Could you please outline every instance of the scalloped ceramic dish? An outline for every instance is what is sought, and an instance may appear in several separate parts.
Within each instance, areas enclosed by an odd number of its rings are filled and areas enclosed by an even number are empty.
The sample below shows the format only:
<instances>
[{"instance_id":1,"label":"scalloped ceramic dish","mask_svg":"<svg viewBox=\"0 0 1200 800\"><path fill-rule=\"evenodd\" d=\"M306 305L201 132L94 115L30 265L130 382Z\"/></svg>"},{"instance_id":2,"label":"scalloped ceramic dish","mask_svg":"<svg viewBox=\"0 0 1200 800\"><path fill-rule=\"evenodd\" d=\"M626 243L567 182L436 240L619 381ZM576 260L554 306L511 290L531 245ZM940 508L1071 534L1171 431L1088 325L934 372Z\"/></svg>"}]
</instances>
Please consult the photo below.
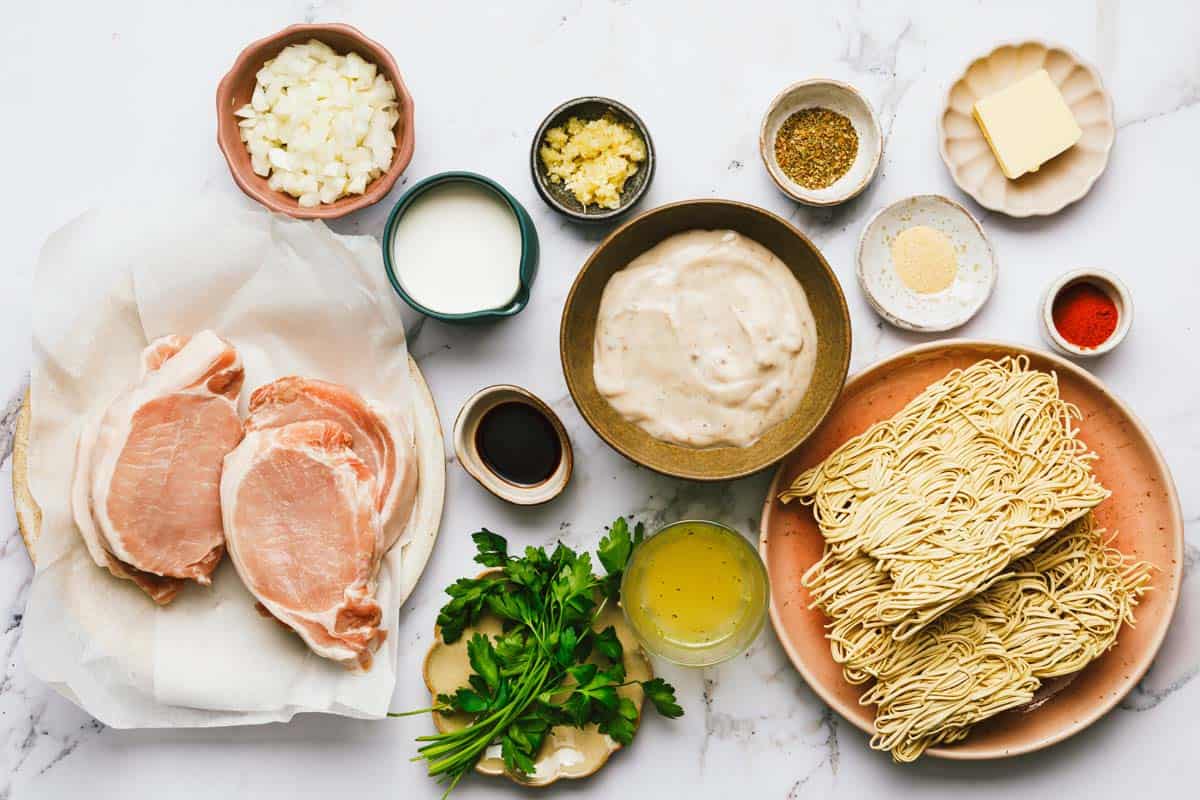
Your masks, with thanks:
<instances>
[{"instance_id":1,"label":"scalloped ceramic dish","mask_svg":"<svg viewBox=\"0 0 1200 800\"><path fill-rule=\"evenodd\" d=\"M1068 49L1035 41L1003 45L971 63L950 89L938 122L939 150L956 184L985 208L1015 217L1050 215L1085 196L1107 166L1115 136L1112 103L1097 71ZM1061 92L1083 133L1079 142L1035 171L1012 181L1005 177L972 113L973 103L1044 67Z\"/></svg>"},{"instance_id":2,"label":"scalloped ceramic dish","mask_svg":"<svg viewBox=\"0 0 1200 800\"><path fill-rule=\"evenodd\" d=\"M761 520L760 551L767 565L772 589L770 616L783 648L810 688L851 723L869 734L874 732L874 709L858 703L864 687L848 684L831 655L822 611L809 607L810 597L799 581L806 570L821 557L823 540L810 508L797 502L786 505L776 500L780 490L851 437L895 413L931 383L980 359L1020 354L1028 357L1033 368L1056 372L1063 398L1081 409L1080 436L1098 455L1094 473L1113 494L1095 509L1096 523L1115 534L1114 547L1155 565L1151 587L1136 609L1136 626L1124 625L1113 648L1060 685L1046 684L1028 713L1018 709L1002 713L976 725L964 741L928 749L928 756L959 760L997 759L1031 752L1057 743L1086 728L1115 706L1144 676L1166 634L1180 594L1184 556L1183 522L1178 496L1168 468L1148 432L1129 409L1088 372L1056 355L998 342L958 339L921 344L874 364L848 381L842 396L816 433L780 465L766 497Z\"/></svg>"},{"instance_id":3,"label":"scalloped ceramic dish","mask_svg":"<svg viewBox=\"0 0 1200 800\"><path fill-rule=\"evenodd\" d=\"M561 779L580 779L592 775L606 764L613 753L623 747L591 724L582 730L559 725L550 731L535 761L535 772L528 777L508 772L498 753L488 752L475 765L476 773L492 776L502 775L523 786L538 787L550 785ZM439 631L435 629L434 640L426 656L422 670L425 683L433 698L442 693L451 693L466 684L471 671L467 656L466 643L474 631L494 636L501 632L501 621L486 611L476 624L468 628L456 643L448 645L441 641ZM654 677L652 668L620 609L608 604L596 620L597 630L612 625L623 647L625 668L629 680L648 680ZM464 715L446 715L433 713L433 723L440 733L462 729L468 723ZM640 686L628 686L618 690L621 695L632 700L639 711L638 724L645 694ZM481 576L497 570L485 570Z\"/></svg>"}]
</instances>

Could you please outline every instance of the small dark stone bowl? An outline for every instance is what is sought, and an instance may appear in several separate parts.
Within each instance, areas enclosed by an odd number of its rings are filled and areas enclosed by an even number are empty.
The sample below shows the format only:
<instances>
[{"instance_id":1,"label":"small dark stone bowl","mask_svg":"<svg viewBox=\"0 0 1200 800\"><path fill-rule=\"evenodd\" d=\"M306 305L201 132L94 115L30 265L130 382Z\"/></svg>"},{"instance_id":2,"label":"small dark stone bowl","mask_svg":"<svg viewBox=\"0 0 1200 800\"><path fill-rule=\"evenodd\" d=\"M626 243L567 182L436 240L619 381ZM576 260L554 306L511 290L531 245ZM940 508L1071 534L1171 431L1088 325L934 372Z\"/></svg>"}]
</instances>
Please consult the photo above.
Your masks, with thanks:
<instances>
[{"instance_id":1,"label":"small dark stone bowl","mask_svg":"<svg viewBox=\"0 0 1200 800\"><path fill-rule=\"evenodd\" d=\"M558 106L542 121L533 139L530 150L530 165L532 180L541 198L554 210L574 220L587 223L595 223L611 221L623 215L635 206L646 192L653 178L656 163L654 146L646 125L630 108L612 99L594 96L574 98ZM632 124L646 144L647 157L633 176L628 179L620 195L620 206L614 210L592 205L584 207L562 184L552 183L538 153L548 130L563 124L572 116L585 120L602 118L607 112L619 121Z\"/></svg>"}]
</instances>

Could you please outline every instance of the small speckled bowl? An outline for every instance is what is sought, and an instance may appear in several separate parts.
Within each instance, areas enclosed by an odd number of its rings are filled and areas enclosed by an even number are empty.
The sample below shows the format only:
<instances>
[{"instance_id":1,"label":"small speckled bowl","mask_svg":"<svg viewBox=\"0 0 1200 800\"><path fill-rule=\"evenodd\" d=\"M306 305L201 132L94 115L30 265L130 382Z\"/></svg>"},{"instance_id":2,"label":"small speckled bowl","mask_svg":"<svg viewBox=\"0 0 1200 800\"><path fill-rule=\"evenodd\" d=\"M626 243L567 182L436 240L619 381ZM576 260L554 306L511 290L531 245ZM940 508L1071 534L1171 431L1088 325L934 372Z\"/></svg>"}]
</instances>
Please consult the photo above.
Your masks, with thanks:
<instances>
[{"instance_id":1,"label":"small speckled bowl","mask_svg":"<svg viewBox=\"0 0 1200 800\"><path fill-rule=\"evenodd\" d=\"M860 194L876 174L883 152L883 136L876 115L863 95L850 85L827 79L811 79L792 84L773 99L761 123L759 142L761 156L768 173L780 190L793 199L807 205L826 206L839 204ZM821 189L809 189L790 179L777 164L774 151L776 136L784 122L797 111L813 107L823 107L847 117L858 135L859 145L855 161L844 175L828 187Z\"/></svg>"},{"instance_id":2,"label":"small speckled bowl","mask_svg":"<svg viewBox=\"0 0 1200 800\"><path fill-rule=\"evenodd\" d=\"M416 311L439 320L452 323L476 323L512 316L522 311L528 302L537 270L539 254L539 241L534 223L524 207L498 183L487 177L471 172L453 171L436 174L417 183L402 196L388 216L382 239L382 249L385 268L388 279L397 294ZM518 291L511 301L500 307L459 314L441 313L428 308L408 294L399 280L392 254L392 238L406 211L416 199L429 190L451 182L471 183L495 193L510 207L520 226L522 246Z\"/></svg>"},{"instance_id":3,"label":"small speckled bowl","mask_svg":"<svg viewBox=\"0 0 1200 800\"><path fill-rule=\"evenodd\" d=\"M1043 337L1054 350L1065 355L1080 358L1096 357L1112 351L1124 340L1130 330L1133 318L1133 305L1130 293L1124 283L1115 275L1104 270L1086 269L1077 269L1064 274L1049 285L1041 300L1040 309L1041 328ZM1093 348L1080 347L1068 341L1059 334L1053 319L1053 305L1059 294L1070 287L1082 283L1089 283L1104 291L1117 307L1118 321L1115 330L1104 342Z\"/></svg>"},{"instance_id":4,"label":"small speckled bowl","mask_svg":"<svg viewBox=\"0 0 1200 800\"><path fill-rule=\"evenodd\" d=\"M585 96L566 101L550 112L540 125L532 141L530 153L530 167L533 182L540 196L550 208L573 220L588 223L597 223L611 221L623 215L635 206L645 194L653 178L656 163L654 146L648 129L642 119L628 107L612 99L596 96ZM587 121L601 118L610 113L617 121L632 124L646 145L646 159L635 174L627 180L620 195L620 203L617 209L608 209L593 205L584 206L563 185L551 182L538 152L549 129L565 124L571 116Z\"/></svg>"},{"instance_id":5,"label":"small speckled bowl","mask_svg":"<svg viewBox=\"0 0 1200 800\"><path fill-rule=\"evenodd\" d=\"M573 469L573 452L569 437L559 418L549 406L531 392L515 385L495 385L483 389L471 396L463 405L454 424L453 439L456 456L461 466L482 486L498 498L517 505L538 505L548 502L561 494L570 480ZM476 443L476 433L482 417L494 407L507 402L520 402L532 407L543 415L550 423L557 435L562 454L558 467L546 480L534 485L516 484L505 479L490 468L479 453Z\"/></svg>"},{"instance_id":6,"label":"small speckled bowl","mask_svg":"<svg viewBox=\"0 0 1200 800\"><path fill-rule=\"evenodd\" d=\"M374 204L387 195L410 162L414 151L414 104L393 58L383 46L352 26L337 23L291 25L276 33L253 42L242 51L229 71L222 79L216 93L217 119L217 140L235 182L244 193L270 210L303 219L328 219L337 218ZM309 207L300 206L296 198L270 188L267 179L253 172L247 148L240 138L239 120L233 113L250 101L256 82L256 75L266 61L275 58L285 47L317 38L341 54L353 51L378 67L380 73L390 81L396 90L400 119L395 128L396 148L388 170L368 184L363 194L343 197L332 203Z\"/></svg>"},{"instance_id":7,"label":"small speckled bowl","mask_svg":"<svg viewBox=\"0 0 1200 800\"><path fill-rule=\"evenodd\" d=\"M920 332L939 332L962 326L975 315L991 295L997 281L998 267L994 249L979 223L964 207L941 195L912 195L877 212L863 229L857 252L857 276L863 292L874 309L884 320L899 328ZM892 262L891 243L905 229L919 225L928 226L944 234L953 244L958 267L954 282L941 292L923 295L906 288L896 273Z\"/></svg>"}]
</instances>

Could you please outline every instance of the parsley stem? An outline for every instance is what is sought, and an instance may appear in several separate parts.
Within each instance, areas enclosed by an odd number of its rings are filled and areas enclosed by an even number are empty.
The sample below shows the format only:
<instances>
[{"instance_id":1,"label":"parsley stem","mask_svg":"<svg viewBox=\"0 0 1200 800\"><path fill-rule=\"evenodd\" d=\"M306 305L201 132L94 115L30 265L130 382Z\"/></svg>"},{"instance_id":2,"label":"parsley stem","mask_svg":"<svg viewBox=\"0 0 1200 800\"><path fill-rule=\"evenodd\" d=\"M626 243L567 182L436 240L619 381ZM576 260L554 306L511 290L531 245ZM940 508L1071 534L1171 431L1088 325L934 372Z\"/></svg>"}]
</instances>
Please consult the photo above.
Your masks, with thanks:
<instances>
[{"instance_id":1,"label":"parsley stem","mask_svg":"<svg viewBox=\"0 0 1200 800\"><path fill-rule=\"evenodd\" d=\"M464 769L474 765L486 749L519 714L523 712L530 702L540 691L551 665L547 662L538 665L519 685L518 692L506 706L458 731L431 737L419 737L423 741L428 740L434 742L420 749L421 756L429 760L428 773L432 776L446 773L461 765L466 765Z\"/></svg>"},{"instance_id":2,"label":"parsley stem","mask_svg":"<svg viewBox=\"0 0 1200 800\"><path fill-rule=\"evenodd\" d=\"M393 718L398 718L418 715L427 713L436 712L448 713L454 710L449 707L440 705L437 705L426 708L403 712L388 712L387 716Z\"/></svg>"}]
</instances>

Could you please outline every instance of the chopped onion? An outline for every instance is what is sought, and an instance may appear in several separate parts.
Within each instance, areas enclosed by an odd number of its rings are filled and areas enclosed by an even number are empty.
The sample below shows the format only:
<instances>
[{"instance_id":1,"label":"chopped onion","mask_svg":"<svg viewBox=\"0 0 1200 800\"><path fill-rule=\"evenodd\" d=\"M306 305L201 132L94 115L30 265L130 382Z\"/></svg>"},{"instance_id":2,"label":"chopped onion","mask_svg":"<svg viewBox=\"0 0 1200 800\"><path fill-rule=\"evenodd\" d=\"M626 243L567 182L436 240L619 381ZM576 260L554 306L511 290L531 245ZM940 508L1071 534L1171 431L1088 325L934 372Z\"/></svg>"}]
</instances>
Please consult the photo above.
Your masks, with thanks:
<instances>
[{"instance_id":1,"label":"chopped onion","mask_svg":"<svg viewBox=\"0 0 1200 800\"><path fill-rule=\"evenodd\" d=\"M246 144L254 173L267 178L270 188L296 197L302 207L331 203L349 194L359 194L391 165L395 147L394 129L400 118L394 86L371 64L352 51L343 57L316 39L287 47L258 71L251 102L236 111L242 141Z\"/></svg>"}]
</instances>

